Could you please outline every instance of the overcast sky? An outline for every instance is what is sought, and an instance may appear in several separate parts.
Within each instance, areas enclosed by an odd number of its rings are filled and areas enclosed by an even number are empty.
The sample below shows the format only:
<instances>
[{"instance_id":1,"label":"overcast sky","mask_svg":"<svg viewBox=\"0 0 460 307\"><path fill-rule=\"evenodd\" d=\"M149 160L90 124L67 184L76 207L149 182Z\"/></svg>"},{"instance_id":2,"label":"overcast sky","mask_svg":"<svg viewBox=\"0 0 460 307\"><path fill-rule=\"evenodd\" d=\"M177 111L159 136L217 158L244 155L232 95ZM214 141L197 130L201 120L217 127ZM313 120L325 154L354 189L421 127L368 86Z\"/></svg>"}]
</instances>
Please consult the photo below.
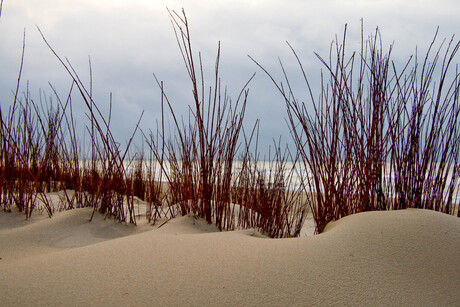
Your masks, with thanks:
<instances>
[{"instance_id":1,"label":"overcast sky","mask_svg":"<svg viewBox=\"0 0 460 307\"><path fill-rule=\"evenodd\" d=\"M59 55L68 58L85 83L89 81L88 55L92 63L94 96L97 104L107 111L110 93L113 93L113 133L122 142L128 139L142 111L146 111L141 126L146 130L155 128L155 120L159 118L160 92L154 81L152 72L165 82L165 89L179 115L186 115L186 105L192 103L191 88L166 9L179 11L184 7L190 23L193 48L196 52L201 51L204 64L210 72L214 67L217 44L221 42L221 71L222 83L227 85L229 95L235 99L244 83L256 72L256 76L251 83L245 123L245 128L250 130L257 118L261 120L260 146L267 147L271 140L282 135L284 142L290 143L291 139L285 121L286 114L284 102L267 77L246 55L251 56L276 75L280 73L278 62L279 56L293 76L298 70L286 40L295 48L304 64L310 80L318 80L321 66L314 51L327 58L330 44L337 35L342 36L344 25L348 24L348 46L359 51L361 17L364 21L364 33L366 37L379 27L385 48L394 41L393 59L402 63L419 47L419 52L424 53L439 25L439 38L449 38L460 30L460 0L382 0L378 1L368 0L263 0L225 0L151 1L135 0L4 0L0 26L0 101L2 109L11 104L19 70L24 28L26 32L26 49L21 89L25 90L27 80L33 100L39 101L39 89L51 96L49 81L64 98L71 82L65 71L48 49L36 29L36 25L41 29L48 41ZM212 74L206 79L212 82Z\"/></svg>"}]
</instances>

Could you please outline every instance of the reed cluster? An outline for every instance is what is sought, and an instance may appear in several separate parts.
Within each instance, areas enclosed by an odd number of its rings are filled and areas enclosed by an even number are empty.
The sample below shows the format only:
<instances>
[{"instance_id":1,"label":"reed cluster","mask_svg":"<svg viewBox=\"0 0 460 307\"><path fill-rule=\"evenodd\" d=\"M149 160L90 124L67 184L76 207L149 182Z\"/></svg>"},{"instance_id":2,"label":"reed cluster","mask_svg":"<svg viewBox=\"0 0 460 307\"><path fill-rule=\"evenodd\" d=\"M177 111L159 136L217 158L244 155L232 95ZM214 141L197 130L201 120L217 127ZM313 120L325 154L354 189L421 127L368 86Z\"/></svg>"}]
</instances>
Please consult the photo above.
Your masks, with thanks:
<instances>
[{"instance_id":1,"label":"reed cluster","mask_svg":"<svg viewBox=\"0 0 460 307\"><path fill-rule=\"evenodd\" d=\"M315 221L317 234L321 232L327 223L347 215L364 211L412 208L425 208L458 215L459 187L460 110L459 95L459 70L452 71L452 62L460 45L453 37L450 41L444 41L432 56L436 38L436 34L422 64L418 64L418 56L411 57L402 69L391 60L392 44L388 52L384 52L378 28L366 41L362 32L361 50L346 56L346 28L341 42L337 40L331 45L329 59L325 60L317 55L327 71L321 74L321 86L318 94L314 93L301 62L294 49L290 46L302 73L308 98L304 101L298 99L284 66L280 63L284 78L281 82L276 81L270 73L254 60L271 79L281 94L284 100L293 137L301 156L301 160L310 173L305 179L305 191L310 195L309 202ZM437 69L441 60L441 68Z\"/></svg>"},{"instance_id":2,"label":"reed cluster","mask_svg":"<svg viewBox=\"0 0 460 307\"><path fill-rule=\"evenodd\" d=\"M203 65L200 53L197 62L193 53L188 22L184 10L181 16L172 10L170 15L178 43L192 87L193 103L190 108L187 122L178 121L171 103L163 90L163 84L154 76L161 91L162 124L155 134L151 132L146 138L147 143L168 187L162 197L152 197L157 205L150 210L153 219L160 216L158 207L167 204L167 211L169 216L192 214L214 224L221 230L229 230L237 227L256 228L273 237L295 236L300 233L301 222L304 218L307 206L303 206L304 210L302 217L297 217L291 209L300 205L288 202L293 195L298 195L300 191L288 192L284 187L284 177L280 177L285 171L284 159L278 150L275 157L281 159L274 162L273 167L278 176L275 178L267 177L257 170L258 164L257 159L252 159L249 152L253 138L245 138L245 145L240 147L240 135L243 130L243 121L249 92L247 87L252 77L245 83L235 102L227 95L227 89L222 89L219 72L220 52L220 43L217 50L214 79L209 87L203 77ZM164 127L164 109L168 110L174 124L173 136L166 137ZM234 165L239 148L242 159L241 168L236 171ZM161 191L152 187L152 191L159 195Z\"/></svg>"},{"instance_id":3,"label":"reed cluster","mask_svg":"<svg viewBox=\"0 0 460 307\"><path fill-rule=\"evenodd\" d=\"M87 90L69 62L65 63L48 45L72 78L72 83L65 99L61 99L54 87L50 85L54 95L49 98L40 94L40 101L36 102L31 98L28 89L23 95L19 94L25 46L25 33L24 35L23 54L20 67L18 81L13 103L6 113L0 106L1 139L0 146L0 174L1 184L0 189L1 205L5 211L10 211L13 205L30 219L34 209L45 210L50 218L55 210L70 209L82 207L94 207L93 213L98 212L112 216L121 221L136 223L134 211L133 198L137 194L138 173L128 173L129 164L127 155L132 138L123 152L119 148L119 143L115 141L110 131L110 113L107 121L92 99L92 86ZM77 137L76 125L73 113L73 102L75 89L87 107L88 125L84 126L91 140L89 154L84 151ZM57 206L50 202L49 193L62 191L61 201Z\"/></svg>"}]
</instances>

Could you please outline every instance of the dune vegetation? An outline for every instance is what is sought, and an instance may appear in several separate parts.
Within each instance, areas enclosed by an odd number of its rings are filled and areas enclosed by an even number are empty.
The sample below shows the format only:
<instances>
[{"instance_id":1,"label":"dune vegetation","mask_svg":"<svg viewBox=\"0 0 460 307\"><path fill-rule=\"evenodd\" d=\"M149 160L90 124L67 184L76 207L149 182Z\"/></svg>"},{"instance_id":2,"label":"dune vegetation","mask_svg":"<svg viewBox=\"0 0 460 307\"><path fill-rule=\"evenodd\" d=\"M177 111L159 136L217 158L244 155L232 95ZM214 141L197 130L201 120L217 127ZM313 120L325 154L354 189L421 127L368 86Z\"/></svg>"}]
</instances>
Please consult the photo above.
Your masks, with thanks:
<instances>
[{"instance_id":1,"label":"dune vegetation","mask_svg":"<svg viewBox=\"0 0 460 307\"><path fill-rule=\"evenodd\" d=\"M299 236L308 213L313 215L317 234L322 232L327 223L361 211L423 208L459 216L460 188L460 76L455 60L460 44L453 37L438 44L436 35L421 62L418 55L412 56L401 66L391 60L392 45L385 53L378 30L367 38L362 34L361 49L349 55L345 52L347 27L341 40L331 45L329 58L317 57L324 66L319 92L312 87L295 50L291 48L304 79L308 102L298 99L288 72L280 61L280 68L285 79L278 81L264 67L259 59L251 59L273 82L280 94L280 103L284 104L295 147L290 149L275 141L267 161L261 160L258 145L258 121L245 129L243 121L249 96L250 77L234 101L229 97L225 87L221 86L219 73L220 45L217 50L213 80L204 80L201 54L194 53L186 14L168 11L190 82L193 103L188 114L176 114L160 79L154 76L160 93L157 108L161 108L162 117L150 131L139 130L142 113L126 146L122 148L111 132L111 114L103 114L92 96L92 83L84 84L69 61L59 56L39 29L45 43L72 79L67 96L62 98L52 86L55 104L38 103L20 85L24 55L23 51L13 103L8 109L0 104L0 205L4 211L20 210L29 220L35 211L44 212L51 217L55 211L86 207L93 208L92 214L104 214L122 222L135 224L141 214L151 222L191 214L217 226L219 230L254 228L273 238ZM90 142L83 145L77 133L74 115L76 95L83 101L87 113L86 130ZM133 141L136 134L142 134L147 150L134 149ZM50 202L50 192L61 192L59 205ZM139 202L144 204L143 212L139 214Z\"/></svg>"}]
</instances>

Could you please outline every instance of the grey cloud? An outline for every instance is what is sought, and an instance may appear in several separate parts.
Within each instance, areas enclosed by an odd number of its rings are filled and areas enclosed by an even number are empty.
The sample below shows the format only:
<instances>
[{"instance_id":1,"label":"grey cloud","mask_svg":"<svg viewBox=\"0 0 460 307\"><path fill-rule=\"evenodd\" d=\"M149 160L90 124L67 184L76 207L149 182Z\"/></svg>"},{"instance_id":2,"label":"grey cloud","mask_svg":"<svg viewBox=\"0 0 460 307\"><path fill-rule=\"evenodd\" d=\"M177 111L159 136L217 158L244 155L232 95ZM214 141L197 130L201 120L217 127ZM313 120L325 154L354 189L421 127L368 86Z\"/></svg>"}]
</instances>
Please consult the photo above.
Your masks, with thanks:
<instances>
[{"instance_id":1,"label":"grey cloud","mask_svg":"<svg viewBox=\"0 0 460 307\"><path fill-rule=\"evenodd\" d=\"M250 54L276 76L281 77L278 61L279 56L293 78L295 87L304 92L297 65L285 41L289 41L298 53L312 81L317 83L321 66L313 50L327 58L330 44L337 34L341 37L344 24L348 23L349 50L358 50L360 39L360 19L364 18L365 36L374 31L376 26L380 26L385 46L395 41L394 57L402 61L415 51L415 44L423 48L428 46L437 25L441 26L440 37L451 36L460 25L455 15L460 9L458 1L445 0L434 3L430 1L282 1L278 0L258 1L213 1L209 0L181 1L131 1L49 0L39 1L15 0L5 1L0 26L0 99L2 107L11 101L11 89L15 87L22 45L22 33L24 26L27 31L27 43L24 80L29 80L36 93L40 87L49 90L47 82L51 81L63 94L71 83L65 72L42 41L34 24L40 26L48 40L60 55L68 57L82 78L88 82L88 54L92 60L95 97L106 111L109 93L113 92L113 118L117 125L116 130L121 139L127 138L141 111L147 111L142 125L146 128L159 117L159 90L155 84L152 73L164 80L167 92L179 113L186 113L191 90L165 7L179 11L184 5L190 22L194 52L202 51L207 76L212 80L217 43L221 40L222 50L221 67L223 84L228 85L230 95L235 99L241 87L254 71L258 74L250 85L250 94L246 122L249 128L257 118L261 118L261 139L267 145L281 134L286 142L290 137L284 119L285 115L284 104L266 76L246 56Z\"/></svg>"}]
</instances>

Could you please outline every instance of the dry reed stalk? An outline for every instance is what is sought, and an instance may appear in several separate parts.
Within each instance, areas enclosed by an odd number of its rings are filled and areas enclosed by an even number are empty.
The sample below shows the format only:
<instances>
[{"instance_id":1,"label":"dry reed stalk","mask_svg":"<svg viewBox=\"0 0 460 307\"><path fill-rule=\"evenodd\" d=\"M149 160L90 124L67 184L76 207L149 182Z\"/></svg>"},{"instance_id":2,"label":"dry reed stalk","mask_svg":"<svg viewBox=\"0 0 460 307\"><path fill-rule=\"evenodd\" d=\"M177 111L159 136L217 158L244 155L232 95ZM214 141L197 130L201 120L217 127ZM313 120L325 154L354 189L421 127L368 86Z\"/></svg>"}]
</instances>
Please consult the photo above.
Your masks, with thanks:
<instances>
[{"instance_id":1,"label":"dry reed stalk","mask_svg":"<svg viewBox=\"0 0 460 307\"><path fill-rule=\"evenodd\" d=\"M148 198L149 206L147 214L147 218L155 224L156 220L163 216L167 216L169 211L169 217L173 217L172 207L168 206L169 210L165 212L163 209L163 204L168 203L166 199L169 193L169 190L165 191L163 183L164 180L171 182L169 175L169 169L166 165L165 160L164 116L164 100L165 96L164 93L163 82L159 83L161 91L161 112L162 116L161 121L161 130L157 121L156 135L155 136L151 130L148 137L142 132L147 144L149 147L149 154L148 185Z\"/></svg>"},{"instance_id":2,"label":"dry reed stalk","mask_svg":"<svg viewBox=\"0 0 460 307\"><path fill-rule=\"evenodd\" d=\"M163 185L163 180L164 176L163 172L159 166L162 162L156 161L153 152L152 148L149 152L149 158L147 174L147 180L146 195L147 201L149 205L147 209L146 216L149 221L155 224L156 220L166 215L163 209L164 197L165 193ZM150 147L157 143L152 139L147 141L148 146ZM146 138L145 134L143 138ZM152 134L149 135L152 137Z\"/></svg>"}]
</instances>

